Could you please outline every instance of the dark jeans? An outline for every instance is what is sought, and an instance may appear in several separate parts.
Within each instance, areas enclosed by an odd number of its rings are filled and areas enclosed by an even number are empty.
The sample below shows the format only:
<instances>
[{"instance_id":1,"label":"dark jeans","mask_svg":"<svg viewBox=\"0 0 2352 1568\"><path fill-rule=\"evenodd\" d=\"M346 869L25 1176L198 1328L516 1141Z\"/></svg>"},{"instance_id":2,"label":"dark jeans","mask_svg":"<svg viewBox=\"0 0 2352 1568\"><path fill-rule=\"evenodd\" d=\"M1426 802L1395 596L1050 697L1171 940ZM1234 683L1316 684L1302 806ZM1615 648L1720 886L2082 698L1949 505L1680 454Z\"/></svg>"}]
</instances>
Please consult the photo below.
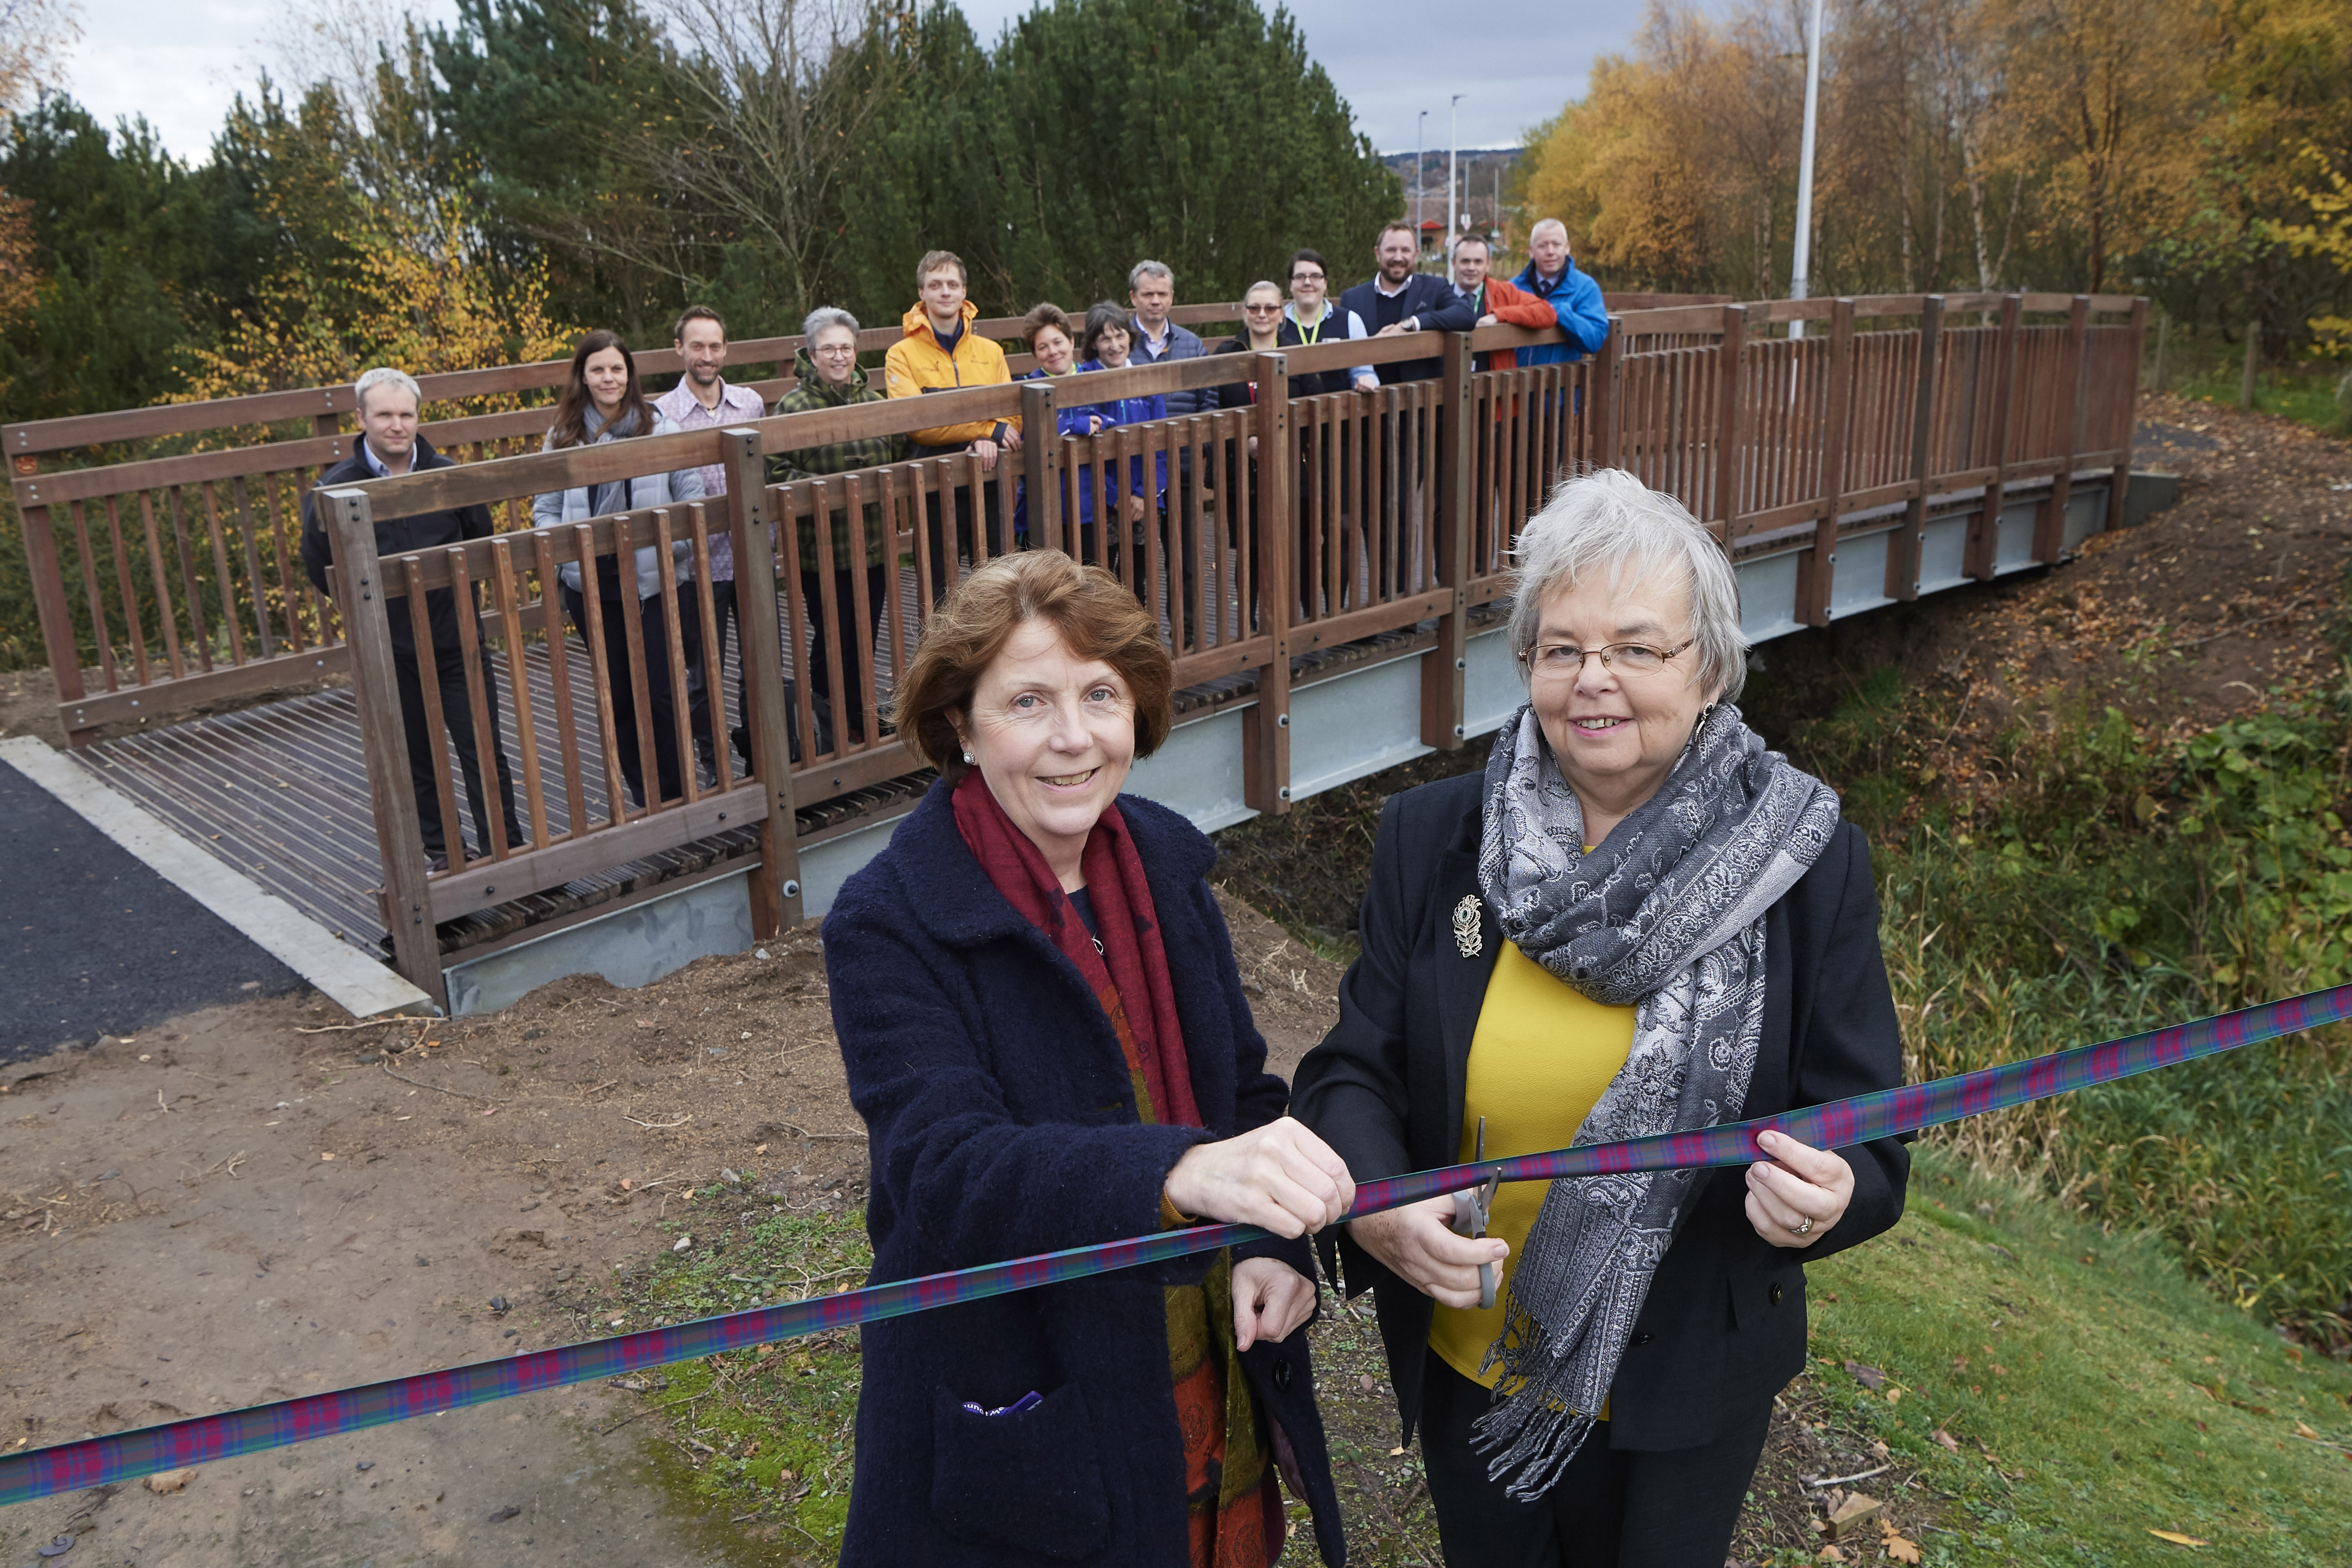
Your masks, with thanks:
<instances>
[{"instance_id":1,"label":"dark jeans","mask_svg":"<svg viewBox=\"0 0 2352 1568\"><path fill-rule=\"evenodd\" d=\"M1769 1424L1769 1402L1735 1423L1726 1436L1703 1448L1655 1452L1611 1449L1607 1424L1597 1426L1549 1491L1532 1503L1508 1499L1503 1482L1487 1479L1488 1456L1472 1448L1473 1423L1489 1408L1489 1393L1430 1353L1426 1361L1421 1437L1426 1476L1448 1568L1722 1568Z\"/></svg>"},{"instance_id":2,"label":"dark jeans","mask_svg":"<svg viewBox=\"0 0 2352 1568\"><path fill-rule=\"evenodd\" d=\"M631 658L625 619L641 613L645 688L660 799L666 801L683 797L677 729L677 707L686 700L695 734L709 733L709 715L695 715L690 674L686 692L673 681L668 660L669 622L660 603L625 598L600 600L604 653L614 716L614 737L625 779L635 804L647 803L636 708L638 672ZM691 585L673 589L669 599L686 665L690 673L702 658L699 613ZM565 612L584 639L587 633L583 602L578 591L567 585L562 590Z\"/></svg>"},{"instance_id":3,"label":"dark jeans","mask_svg":"<svg viewBox=\"0 0 2352 1568\"><path fill-rule=\"evenodd\" d=\"M429 858L448 859L446 831L441 817L437 777L424 698L422 674L415 651L395 647L394 657L413 789L417 805L423 846ZM454 646L435 649L435 674L449 744L460 765L467 802L473 822L477 855L491 852L488 810L470 698L466 683L461 651ZM500 796L502 823L509 849L528 848L530 842L518 818L510 768L500 739L497 680L486 655L482 670L489 747L494 756Z\"/></svg>"},{"instance_id":4,"label":"dark jeans","mask_svg":"<svg viewBox=\"0 0 2352 1568\"><path fill-rule=\"evenodd\" d=\"M856 606L856 571L842 567L833 573L833 589L840 622L837 643L849 731L855 739L865 740L864 666L860 654ZM804 570L799 576L810 642L807 677L820 720L819 751L832 749L830 730L832 653L836 639L828 637L821 573ZM887 565L877 562L863 569L868 603L866 637L877 640L894 573Z\"/></svg>"}]
</instances>

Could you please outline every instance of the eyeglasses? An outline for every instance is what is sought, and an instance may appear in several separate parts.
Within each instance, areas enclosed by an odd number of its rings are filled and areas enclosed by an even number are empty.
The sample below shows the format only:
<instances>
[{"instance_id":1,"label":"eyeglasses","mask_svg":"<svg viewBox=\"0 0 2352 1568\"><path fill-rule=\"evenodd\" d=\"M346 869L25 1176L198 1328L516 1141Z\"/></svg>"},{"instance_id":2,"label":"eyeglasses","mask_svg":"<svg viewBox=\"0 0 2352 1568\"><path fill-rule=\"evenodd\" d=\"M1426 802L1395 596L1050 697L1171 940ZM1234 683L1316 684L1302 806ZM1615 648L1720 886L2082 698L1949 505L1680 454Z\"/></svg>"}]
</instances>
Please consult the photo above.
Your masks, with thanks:
<instances>
[{"instance_id":1,"label":"eyeglasses","mask_svg":"<svg viewBox=\"0 0 2352 1568\"><path fill-rule=\"evenodd\" d=\"M1568 677L1581 673L1586 657L1597 654L1605 668L1624 675L1642 676L1659 673L1668 662L1695 645L1695 638L1669 650L1641 643L1622 643L1587 650L1570 643L1540 643L1530 652L1521 652L1519 658L1529 664L1531 674L1547 677Z\"/></svg>"},{"instance_id":2,"label":"eyeglasses","mask_svg":"<svg viewBox=\"0 0 2352 1568\"><path fill-rule=\"evenodd\" d=\"M1278 312L1282 308L1280 302L1256 304L1245 303L1243 308L1245 312L1251 314Z\"/></svg>"},{"instance_id":3,"label":"eyeglasses","mask_svg":"<svg viewBox=\"0 0 2352 1568\"><path fill-rule=\"evenodd\" d=\"M1326 280L1326 274L1320 271L1313 272L1299 271L1290 275L1293 284L1310 281L1318 282Z\"/></svg>"},{"instance_id":4,"label":"eyeglasses","mask_svg":"<svg viewBox=\"0 0 2352 1568\"><path fill-rule=\"evenodd\" d=\"M856 344L828 345L816 347L811 350L814 355L832 357L854 357L856 351Z\"/></svg>"}]
</instances>

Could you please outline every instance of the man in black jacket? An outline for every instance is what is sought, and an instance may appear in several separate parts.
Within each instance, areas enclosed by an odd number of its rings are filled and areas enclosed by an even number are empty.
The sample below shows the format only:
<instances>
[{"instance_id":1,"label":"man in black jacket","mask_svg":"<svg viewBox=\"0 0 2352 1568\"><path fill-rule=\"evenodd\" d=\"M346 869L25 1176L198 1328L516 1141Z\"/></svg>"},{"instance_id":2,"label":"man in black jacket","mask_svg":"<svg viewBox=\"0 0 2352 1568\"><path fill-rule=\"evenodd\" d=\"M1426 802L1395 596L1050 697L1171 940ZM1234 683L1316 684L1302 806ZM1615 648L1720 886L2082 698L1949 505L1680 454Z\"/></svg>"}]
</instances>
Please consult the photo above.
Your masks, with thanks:
<instances>
[{"instance_id":1,"label":"man in black jacket","mask_svg":"<svg viewBox=\"0 0 2352 1568\"><path fill-rule=\"evenodd\" d=\"M362 434L352 456L327 471L305 500L301 550L305 572L323 593L333 547L319 505L320 492L359 482L455 465L418 435L420 392L415 380L396 369L381 366L364 372L354 387ZM489 821L453 591L445 587L425 595L435 674L450 745L459 762L478 841L474 859L490 852ZM424 847L433 870L446 869L449 859L411 614L405 597L388 603L390 634L412 779ZM491 536L494 525L487 506L478 505L408 517L374 517L375 548L386 559ZM511 848L530 847L516 810L512 777L499 732L499 694L488 659L480 662L490 749L495 758L506 843Z\"/></svg>"},{"instance_id":2,"label":"man in black jacket","mask_svg":"<svg viewBox=\"0 0 2352 1568\"><path fill-rule=\"evenodd\" d=\"M1373 277L1345 291L1338 300L1341 310L1354 310L1374 337L1422 331L1469 331L1476 322L1470 303L1456 294L1447 278L1414 271L1419 245L1412 224L1400 219L1385 226L1376 245L1377 273ZM1434 378L1441 373L1441 361L1431 359L1376 366L1376 374L1382 384Z\"/></svg>"},{"instance_id":3,"label":"man in black jacket","mask_svg":"<svg viewBox=\"0 0 2352 1568\"><path fill-rule=\"evenodd\" d=\"M1383 597L1421 586L1422 564L1435 536L1427 527L1428 508L1413 506L1414 493L1431 477L1421 456L1425 436L1421 416L1382 415L1376 438L1365 454L1365 496L1379 497L1377 514L1367 518L1366 547L1374 564L1378 592ZM1340 295L1339 308L1359 317L1374 338L1425 331L1467 332L1475 326L1475 309L1444 277L1414 271L1419 239L1412 225L1400 219L1383 227L1376 246L1377 275ZM1430 359L1378 365L1374 371L1381 385L1437 378L1443 361ZM1380 464L1379 484L1373 486L1370 464Z\"/></svg>"}]
</instances>

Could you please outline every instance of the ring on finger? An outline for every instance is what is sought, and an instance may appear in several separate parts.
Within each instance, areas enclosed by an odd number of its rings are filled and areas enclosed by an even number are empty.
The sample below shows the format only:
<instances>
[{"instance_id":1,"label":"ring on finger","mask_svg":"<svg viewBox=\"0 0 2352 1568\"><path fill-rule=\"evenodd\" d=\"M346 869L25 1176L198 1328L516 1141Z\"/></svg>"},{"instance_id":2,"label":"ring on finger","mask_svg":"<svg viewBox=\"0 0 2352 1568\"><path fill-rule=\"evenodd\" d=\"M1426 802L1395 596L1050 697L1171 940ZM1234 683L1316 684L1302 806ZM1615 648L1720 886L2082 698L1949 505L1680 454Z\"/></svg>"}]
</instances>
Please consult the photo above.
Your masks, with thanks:
<instances>
[{"instance_id":1,"label":"ring on finger","mask_svg":"<svg viewBox=\"0 0 2352 1568\"><path fill-rule=\"evenodd\" d=\"M1810 1235L1813 1228L1814 1221L1811 1216L1804 1216L1801 1224L1791 1227L1785 1227L1794 1235L1801 1237Z\"/></svg>"}]
</instances>

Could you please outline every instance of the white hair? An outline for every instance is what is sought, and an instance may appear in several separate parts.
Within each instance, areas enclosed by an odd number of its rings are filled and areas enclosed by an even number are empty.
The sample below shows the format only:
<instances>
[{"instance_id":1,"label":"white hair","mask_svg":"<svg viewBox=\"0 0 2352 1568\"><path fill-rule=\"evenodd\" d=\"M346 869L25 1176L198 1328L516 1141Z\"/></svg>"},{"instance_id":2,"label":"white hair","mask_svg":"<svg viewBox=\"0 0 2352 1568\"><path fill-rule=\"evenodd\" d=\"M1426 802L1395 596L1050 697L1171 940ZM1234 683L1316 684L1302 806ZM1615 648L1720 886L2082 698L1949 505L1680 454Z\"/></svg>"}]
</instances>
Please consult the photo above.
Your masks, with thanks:
<instances>
[{"instance_id":1,"label":"white hair","mask_svg":"<svg viewBox=\"0 0 2352 1568\"><path fill-rule=\"evenodd\" d=\"M421 410L422 400L420 385L412 376L398 369L387 366L377 366L363 372L354 384L355 404L362 414L366 413L368 393L380 387L392 387L406 392Z\"/></svg>"},{"instance_id":2,"label":"white hair","mask_svg":"<svg viewBox=\"0 0 2352 1568\"><path fill-rule=\"evenodd\" d=\"M1557 589L1600 577L1615 596L1628 595L1642 586L1686 593L1696 653L1695 680L1724 700L1736 700L1745 684L1747 643L1741 631L1738 586L1727 555L1710 531L1674 497L1651 489L1623 469L1595 469L1564 481L1523 528L1514 551L1513 605L1507 630L1515 654L1528 655L1535 645L1545 601Z\"/></svg>"},{"instance_id":3,"label":"white hair","mask_svg":"<svg viewBox=\"0 0 2352 1568\"><path fill-rule=\"evenodd\" d=\"M1166 279L1172 290L1174 284L1172 270L1166 263L1151 259L1138 261L1130 270L1129 277L1129 286L1131 293L1144 277L1159 277Z\"/></svg>"},{"instance_id":4,"label":"white hair","mask_svg":"<svg viewBox=\"0 0 2352 1568\"><path fill-rule=\"evenodd\" d=\"M819 332L835 328L846 328L856 337L860 330L859 324L854 316L844 308L822 307L812 311L803 322L803 340L813 340Z\"/></svg>"},{"instance_id":5,"label":"white hair","mask_svg":"<svg viewBox=\"0 0 2352 1568\"><path fill-rule=\"evenodd\" d=\"M1569 238L1564 223L1560 220L1548 217L1540 220L1532 226L1529 232L1529 237L1531 241L1547 231L1556 231L1564 242Z\"/></svg>"}]
</instances>

